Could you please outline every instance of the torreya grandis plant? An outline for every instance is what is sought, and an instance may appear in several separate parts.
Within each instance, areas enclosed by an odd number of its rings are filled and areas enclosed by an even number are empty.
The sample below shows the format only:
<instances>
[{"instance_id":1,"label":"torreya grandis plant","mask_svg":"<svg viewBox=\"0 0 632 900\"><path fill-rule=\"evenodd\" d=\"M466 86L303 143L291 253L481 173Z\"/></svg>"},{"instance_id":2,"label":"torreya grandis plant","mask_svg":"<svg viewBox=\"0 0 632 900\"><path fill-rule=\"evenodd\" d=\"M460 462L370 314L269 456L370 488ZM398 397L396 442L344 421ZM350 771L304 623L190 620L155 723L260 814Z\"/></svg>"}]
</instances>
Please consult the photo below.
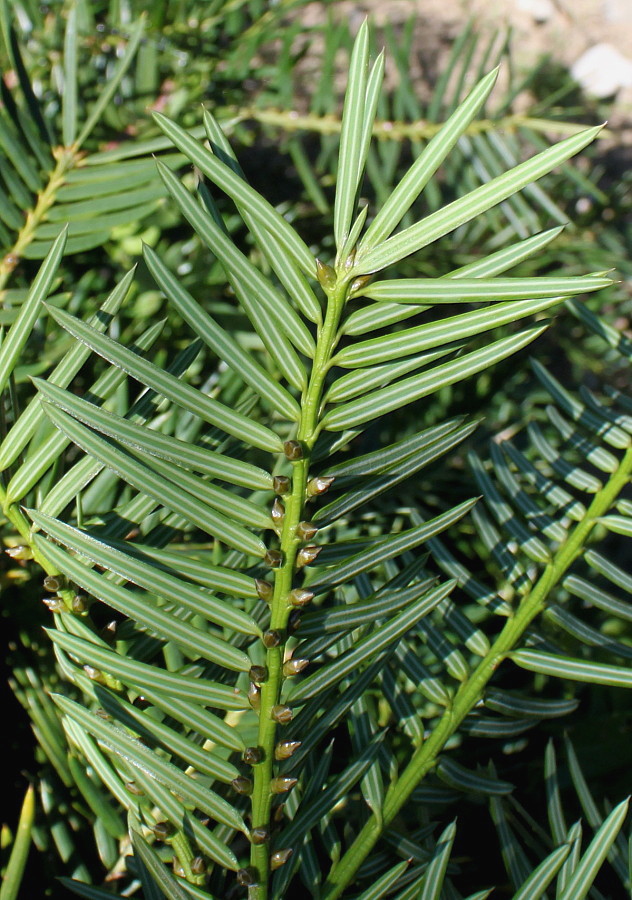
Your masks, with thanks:
<instances>
[{"instance_id":1,"label":"torreya grandis plant","mask_svg":"<svg viewBox=\"0 0 632 900\"><path fill-rule=\"evenodd\" d=\"M476 425L456 418L424 426L421 399L516 354L543 333L550 313L569 297L610 285L607 274L513 278L505 273L548 246L560 229L538 233L437 278L395 278L398 263L502 202L575 155L598 135L599 127L573 135L399 231L398 226L488 100L497 72L485 76L432 138L372 219L358 200L382 84L383 57L370 64L366 23L354 43L343 113L334 210L335 260L317 260L294 227L249 184L214 117L205 112L206 145L159 113L155 121L200 175L197 197L160 161L159 172L173 201L220 262L252 333L240 341L208 314L154 250L145 248L144 260L156 284L195 337L165 364L147 358L164 324L154 322L130 348L106 333L134 278L128 274L89 322L49 304L46 312L76 341L47 379L36 379L38 395L8 427L0 452L3 512L22 539L12 554L40 564L55 625L49 631L67 691L52 697L64 721L72 779L99 822L104 855L126 854L128 834L135 852L128 866L148 898L224 898L246 891L250 900L291 897L305 888L322 900L344 897L434 900L463 896L451 882L454 821L435 838L423 810L423 782L437 773L451 789L489 797L516 900L537 900L555 880L560 900L586 897L607 855L625 884L618 838L628 805L601 814L591 807L595 835L582 855L579 826L567 827L552 793L551 832L534 867L514 843L502 799L512 788L493 772L468 769L449 755L453 738L517 734L540 719L571 712L577 702L517 694L492 686L499 670L512 666L577 681L631 686L630 669L579 653L535 630L541 617L585 645L630 659L630 649L573 615L556 596L557 588L629 622L629 607L574 570L581 562L625 591L630 578L587 544L604 533L631 534L630 503L619 498L632 469L630 402L616 395L608 406L589 393L578 402L541 366L537 372L563 412L552 408L550 421L574 453L604 473L600 480L572 461L536 426L530 436L551 473L509 442L492 446L491 464L471 456L474 476L492 515L481 512L475 498L429 515L415 487L415 474L470 436ZM0 386L11 395L11 373L55 279L66 241L58 236L0 349ZM504 577L498 590L486 589L456 560L440 535L471 512L478 537ZM209 185L230 197L257 247L248 257L226 229ZM383 447L378 422L409 407L415 411L406 437ZM83 397L72 387L91 352L108 364ZM573 311L622 354L629 348L576 303ZM73 892L92 899L112 896L111 890L65 881ZM438 315L441 304L485 304L448 317ZM555 476L591 496L588 506L555 481ZM385 505L405 480L410 502ZM367 519L361 512L379 498L385 512ZM476 617L459 603L460 588L475 601ZM546 757L551 784L556 780L553 750ZM427 551L449 577L438 580ZM21 505L36 487L36 509ZM528 320L499 337L493 330ZM589 796L575 767L579 796Z\"/></svg>"}]
</instances>

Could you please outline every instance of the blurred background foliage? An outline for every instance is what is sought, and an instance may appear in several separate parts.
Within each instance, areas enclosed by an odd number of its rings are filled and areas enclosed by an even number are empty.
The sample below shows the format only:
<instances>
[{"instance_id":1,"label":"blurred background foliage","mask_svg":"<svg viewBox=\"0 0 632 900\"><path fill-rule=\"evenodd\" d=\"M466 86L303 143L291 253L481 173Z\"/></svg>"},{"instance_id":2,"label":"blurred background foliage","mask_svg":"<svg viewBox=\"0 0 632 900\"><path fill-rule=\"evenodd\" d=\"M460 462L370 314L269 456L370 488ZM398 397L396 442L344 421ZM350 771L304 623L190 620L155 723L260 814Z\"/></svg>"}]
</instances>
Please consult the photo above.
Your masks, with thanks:
<instances>
[{"instance_id":1,"label":"blurred background foliage","mask_svg":"<svg viewBox=\"0 0 632 900\"><path fill-rule=\"evenodd\" d=\"M2 0L0 151L0 327L13 323L35 271L63 224L70 223L68 248L52 303L84 317L95 310L148 243L226 327L237 333L250 331L226 287L221 267L167 199L154 165L154 154L188 170L151 121L150 110L159 109L201 137L201 104L212 110L230 136L248 179L281 210L325 262L332 257L332 206L343 74L353 34L332 3L306 3L302 0L162 0L78 0L74 3ZM376 30L375 45L386 45L390 71L362 194L372 209L387 196L412 159L482 73L501 63L504 77L481 121L474 124L403 224L448 202L561 136L605 119L608 111L582 96L567 72L548 59L538 60L528 72L514 72L506 34L480 33L472 22L453 43L424 54L416 20ZM115 880L118 855L100 823L94 833L85 824L95 821L88 784L78 789L57 715L45 692L59 681L54 658L40 631L49 614L42 603L41 574L26 561L2 554L3 632L7 642L7 712L11 797L3 815L14 826L27 777L37 782L38 810L33 838L40 854L27 873L25 896L61 896L53 876L62 874L100 883L104 865ZM616 271L617 284L581 302L623 331L630 328L632 207L630 166L613 132L559 171L405 261L397 274L434 277L553 225L566 226L558 238L512 272L516 276ZM631 719L628 698L612 690L582 686L564 696L582 695L581 711L502 743L503 777L519 786L508 804L514 825L523 836L542 814L542 759L547 740L569 733L596 794L624 794ZM480 450L499 429L511 434L527 416L546 428L546 392L524 354L432 397L422 408L428 425L464 412L482 421L470 444ZM621 359L567 307L537 345L538 359L567 387L626 386ZM427 511L450 506L472 495L472 478L463 455L439 461L412 484L405 482L400 497L418 497ZM48 321L34 335L12 382L16 410L33 396L29 377L48 370L68 348L68 338ZM165 312L162 298L141 263L130 299L115 319L116 336L130 345ZM493 557L467 522L454 532L452 549L482 582L498 574ZM362 440L387 444L404 437L411 425L408 413L388 416ZM189 344L184 324L171 312L154 346L159 356ZM459 835L478 829L483 843L494 830L475 802L459 808ZM255 256L243 224L219 202L233 237ZM498 741L481 739L469 767L498 753ZM424 803L453 803L448 788L429 788ZM504 882L499 855L498 872L478 871L480 885ZM561 789L574 798L569 771L561 766ZM5 549L18 542L7 523L2 523ZM74 108L85 132L72 133L69 108ZM601 747L605 722L620 738ZM86 388L97 375L90 362L81 373ZM470 873L476 870L471 841L465 850ZM381 513L397 516L397 497ZM615 534L611 537L611 558L618 560ZM531 686L540 677L523 673ZM630 633L616 636L631 646Z\"/></svg>"}]
</instances>

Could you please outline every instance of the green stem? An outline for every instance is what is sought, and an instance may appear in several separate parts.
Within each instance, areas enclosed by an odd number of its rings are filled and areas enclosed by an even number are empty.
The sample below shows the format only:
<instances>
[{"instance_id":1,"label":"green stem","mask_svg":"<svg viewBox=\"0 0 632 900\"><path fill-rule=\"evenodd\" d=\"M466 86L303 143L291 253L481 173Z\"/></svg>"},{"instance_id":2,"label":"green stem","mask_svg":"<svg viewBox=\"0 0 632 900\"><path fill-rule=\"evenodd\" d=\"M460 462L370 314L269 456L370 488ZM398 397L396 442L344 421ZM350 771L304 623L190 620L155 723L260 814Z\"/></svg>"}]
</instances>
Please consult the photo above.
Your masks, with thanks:
<instances>
[{"instance_id":1,"label":"green stem","mask_svg":"<svg viewBox=\"0 0 632 900\"><path fill-rule=\"evenodd\" d=\"M415 788L436 763L447 742L483 695L485 687L500 664L515 647L532 621L544 610L549 593L565 574L573 562L581 553L598 518L607 512L629 480L632 469L632 448L628 448L617 470L594 498L584 518L570 532L531 590L522 600L514 616L508 619L489 652L455 694L451 706L447 709L430 736L414 754L399 778L388 790L384 801L381 825L374 815L368 820L351 846L330 873L321 900L336 900L351 882L362 863L374 847L382 833L392 822Z\"/></svg>"},{"instance_id":2,"label":"green stem","mask_svg":"<svg viewBox=\"0 0 632 900\"><path fill-rule=\"evenodd\" d=\"M311 453L318 434L325 379L337 339L338 326L348 291L348 279L343 276L327 290L327 310L325 320L318 334L316 350L308 384L303 396L296 438L302 443L303 457L292 462L292 479L290 493L284 498L285 511L280 539L280 549L283 556L283 563L275 572L274 590L271 605L270 629L279 631L285 638L279 646L267 649L266 659L267 677L261 689L259 718L258 748L261 753L261 762L253 767L252 828L265 828L270 834L273 794L270 789L275 759L274 755L278 724L271 716L271 710L280 704L284 679L283 666L287 624L292 608L287 599L298 573L297 558L302 542L297 533L297 527L304 517ZM257 874L257 883L249 888L249 900L267 900L270 871L270 852L269 845L252 843L250 864Z\"/></svg>"},{"instance_id":3,"label":"green stem","mask_svg":"<svg viewBox=\"0 0 632 900\"><path fill-rule=\"evenodd\" d=\"M9 278L23 254L26 248L34 239L36 230L55 201L58 190L63 185L67 172L76 167L80 157L77 150L72 146L67 148L60 148L54 152L56 159L56 165L49 175L47 183L43 190L39 193L34 208L27 212L25 223L18 234L13 246L0 261L0 292L4 289Z\"/></svg>"}]
</instances>

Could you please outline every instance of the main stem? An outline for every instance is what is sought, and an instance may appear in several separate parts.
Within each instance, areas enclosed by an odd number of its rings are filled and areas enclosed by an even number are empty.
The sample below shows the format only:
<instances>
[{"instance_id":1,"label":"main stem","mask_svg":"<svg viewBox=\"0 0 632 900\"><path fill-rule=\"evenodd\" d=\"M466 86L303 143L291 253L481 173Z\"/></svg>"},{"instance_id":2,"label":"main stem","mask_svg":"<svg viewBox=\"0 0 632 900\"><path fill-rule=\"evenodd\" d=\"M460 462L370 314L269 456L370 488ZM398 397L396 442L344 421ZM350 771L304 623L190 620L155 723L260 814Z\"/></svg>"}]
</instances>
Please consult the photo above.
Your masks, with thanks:
<instances>
[{"instance_id":1,"label":"main stem","mask_svg":"<svg viewBox=\"0 0 632 900\"><path fill-rule=\"evenodd\" d=\"M284 638L279 646L267 649L266 660L267 678L261 687L258 740L261 762L253 767L252 828L263 828L270 835L273 794L271 790L278 726L270 712L281 703L281 694L284 681L283 668L287 624L292 607L287 597L296 586L295 581L298 570L297 556L303 542L297 533L297 526L305 517L304 513L312 449L317 437L325 379L337 338L338 327L348 290L348 279L342 277L325 290L327 295L327 309L324 323L318 332L315 355L307 387L303 395L296 439L301 443L302 457L292 462L292 475L290 492L284 497L285 511L280 538L282 564L275 572L274 590L271 605L270 629L279 631ZM267 843L252 843L251 848L251 867L255 870L256 883L249 888L249 900L267 900L270 872L270 851Z\"/></svg>"},{"instance_id":2,"label":"main stem","mask_svg":"<svg viewBox=\"0 0 632 900\"><path fill-rule=\"evenodd\" d=\"M385 797L381 824L373 815L366 823L351 846L330 873L321 900L336 900L351 882L360 866L406 802L414 789L436 763L447 742L483 695L485 687L500 664L516 646L529 625L544 609L549 592L559 582L585 545L597 519L608 511L630 478L632 470L632 448L628 448L617 470L594 498L584 518L571 531L528 595L524 597L515 615L508 620L487 654L466 681L462 683L450 705L427 740L417 750L397 781L392 784Z\"/></svg>"}]
</instances>

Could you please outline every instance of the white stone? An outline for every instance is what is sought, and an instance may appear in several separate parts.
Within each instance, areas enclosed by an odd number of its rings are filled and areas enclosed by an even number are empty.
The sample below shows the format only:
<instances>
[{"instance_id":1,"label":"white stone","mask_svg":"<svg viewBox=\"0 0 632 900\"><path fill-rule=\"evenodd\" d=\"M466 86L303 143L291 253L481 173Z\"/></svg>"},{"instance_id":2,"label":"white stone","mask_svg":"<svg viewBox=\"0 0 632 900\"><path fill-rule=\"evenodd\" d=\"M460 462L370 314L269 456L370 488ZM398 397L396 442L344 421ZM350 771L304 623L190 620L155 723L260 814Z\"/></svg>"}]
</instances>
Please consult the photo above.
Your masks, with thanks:
<instances>
[{"instance_id":1,"label":"white stone","mask_svg":"<svg viewBox=\"0 0 632 900\"><path fill-rule=\"evenodd\" d=\"M589 48L571 67L571 73L573 77L589 95L599 98L607 98L616 95L620 89L632 86L632 61L619 52L612 44L600 43Z\"/></svg>"}]
</instances>

